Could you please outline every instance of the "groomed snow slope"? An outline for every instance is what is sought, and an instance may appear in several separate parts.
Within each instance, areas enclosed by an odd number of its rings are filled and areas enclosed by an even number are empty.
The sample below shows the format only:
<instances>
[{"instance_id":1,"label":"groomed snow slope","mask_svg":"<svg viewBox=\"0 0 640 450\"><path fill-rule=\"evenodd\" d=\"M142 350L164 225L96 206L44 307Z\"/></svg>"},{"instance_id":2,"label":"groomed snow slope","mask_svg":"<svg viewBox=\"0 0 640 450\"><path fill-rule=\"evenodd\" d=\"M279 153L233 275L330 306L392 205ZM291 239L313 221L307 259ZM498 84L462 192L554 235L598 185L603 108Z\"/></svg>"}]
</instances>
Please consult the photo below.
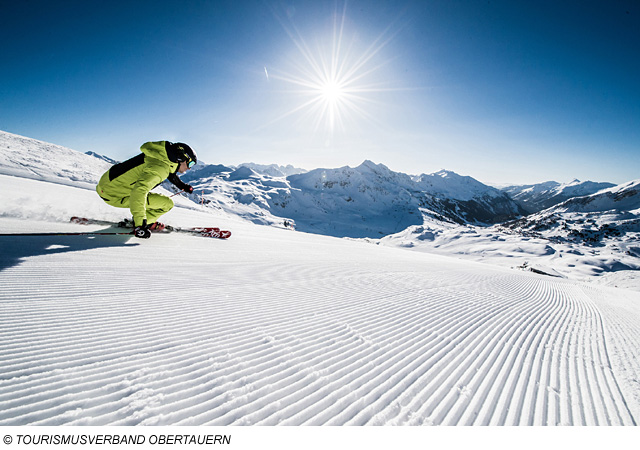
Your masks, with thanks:
<instances>
[{"instance_id":1,"label":"groomed snow slope","mask_svg":"<svg viewBox=\"0 0 640 450\"><path fill-rule=\"evenodd\" d=\"M175 208L165 218L174 225L219 225L234 230L228 242L178 234L155 235L147 241L123 236L0 237L0 425L73 425L376 424L501 424L634 425L640 419L640 293L606 288L433 255L253 225L191 209ZM101 218L124 211L108 208L88 189L0 175L0 232L103 229L64 223L71 210Z\"/></svg>"}]
</instances>

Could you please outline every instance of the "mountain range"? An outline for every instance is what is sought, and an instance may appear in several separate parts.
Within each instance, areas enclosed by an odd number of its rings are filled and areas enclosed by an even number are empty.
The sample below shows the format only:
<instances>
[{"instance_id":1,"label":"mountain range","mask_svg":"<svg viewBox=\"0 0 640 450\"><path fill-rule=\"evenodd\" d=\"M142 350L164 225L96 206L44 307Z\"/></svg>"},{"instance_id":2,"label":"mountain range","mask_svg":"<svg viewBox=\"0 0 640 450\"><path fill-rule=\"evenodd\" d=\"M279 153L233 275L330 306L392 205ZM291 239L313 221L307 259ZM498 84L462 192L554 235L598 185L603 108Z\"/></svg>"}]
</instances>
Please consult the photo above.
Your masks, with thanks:
<instances>
[{"instance_id":1,"label":"mountain range","mask_svg":"<svg viewBox=\"0 0 640 450\"><path fill-rule=\"evenodd\" d=\"M182 177L197 189L192 199L232 213L240 213L245 218L257 223L270 224L287 223L302 231L350 238L378 238L399 232L413 225L421 225L426 218L459 225L489 226L514 220L534 214L573 198L590 195L616 186L611 183L573 181L567 185L552 181L535 185L504 187L500 189L486 185L471 177L444 170L430 174L410 175L393 171L384 165L366 160L360 166L306 171L289 166L242 164L237 167L201 164Z\"/></svg>"}]
</instances>

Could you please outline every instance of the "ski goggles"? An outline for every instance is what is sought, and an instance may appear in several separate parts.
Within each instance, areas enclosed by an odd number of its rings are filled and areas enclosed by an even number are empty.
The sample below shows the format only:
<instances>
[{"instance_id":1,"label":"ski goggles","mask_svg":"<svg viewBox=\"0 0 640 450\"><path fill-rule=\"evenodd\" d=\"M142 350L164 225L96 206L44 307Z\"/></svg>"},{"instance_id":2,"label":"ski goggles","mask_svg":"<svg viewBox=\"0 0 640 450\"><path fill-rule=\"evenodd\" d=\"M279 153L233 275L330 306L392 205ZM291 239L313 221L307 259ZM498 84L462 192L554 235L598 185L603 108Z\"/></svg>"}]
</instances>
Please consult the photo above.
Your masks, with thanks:
<instances>
[{"instance_id":1,"label":"ski goggles","mask_svg":"<svg viewBox=\"0 0 640 450\"><path fill-rule=\"evenodd\" d=\"M187 163L188 168L190 169L194 166L196 165L196 161L192 160L189 160Z\"/></svg>"}]
</instances>

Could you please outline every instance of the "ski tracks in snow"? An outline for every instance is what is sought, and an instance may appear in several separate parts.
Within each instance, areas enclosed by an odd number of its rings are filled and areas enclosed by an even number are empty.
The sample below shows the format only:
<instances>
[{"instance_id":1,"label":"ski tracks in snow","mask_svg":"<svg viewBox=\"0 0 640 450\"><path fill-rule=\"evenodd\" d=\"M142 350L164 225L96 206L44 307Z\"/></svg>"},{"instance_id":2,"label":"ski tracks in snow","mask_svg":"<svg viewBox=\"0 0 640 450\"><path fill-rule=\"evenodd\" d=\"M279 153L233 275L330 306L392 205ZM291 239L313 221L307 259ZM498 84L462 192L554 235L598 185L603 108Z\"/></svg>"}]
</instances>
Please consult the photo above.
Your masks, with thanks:
<instances>
[{"instance_id":1,"label":"ski tracks in snow","mask_svg":"<svg viewBox=\"0 0 640 450\"><path fill-rule=\"evenodd\" d=\"M235 425L246 424L277 425L633 425L638 416L639 298L634 292L596 288L576 283L454 260L347 241L264 230L264 236L217 242L182 236L159 236L141 245L124 248L99 247L87 251L34 256L0 272L1 329L0 338L0 425Z\"/></svg>"}]
</instances>

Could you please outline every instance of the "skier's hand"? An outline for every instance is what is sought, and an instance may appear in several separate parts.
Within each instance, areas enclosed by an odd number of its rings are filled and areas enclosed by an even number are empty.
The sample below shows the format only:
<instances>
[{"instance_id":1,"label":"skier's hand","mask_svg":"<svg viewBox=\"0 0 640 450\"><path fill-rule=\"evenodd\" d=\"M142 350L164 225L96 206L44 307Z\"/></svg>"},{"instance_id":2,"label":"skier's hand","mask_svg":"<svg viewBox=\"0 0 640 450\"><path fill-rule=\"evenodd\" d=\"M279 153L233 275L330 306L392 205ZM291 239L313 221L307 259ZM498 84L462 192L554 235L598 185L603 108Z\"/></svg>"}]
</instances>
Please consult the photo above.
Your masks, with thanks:
<instances>
[{"instance_id":1,"label":"skier's hand","mask_svg":"<svg viewBox=\"0 0 640 450\"><path fill-rule=\"evenodd\" d=\"M134 228L134 236L138 238L148 239L151 235L150 230L149 230L147 225L146 220L144 220L142 225Z\"/></svg>"},{"instance_id":2,"label":"skier's hand","mask_svg":"<svg viewBox=\"0 0 640 450\"><path fill-rule=\"evenodd\" d=\"M146 239L150 238L151 234L148 228L141 226L134 228L134 236L140 238Z\"/></svg>"},{"instance_id":3,"label":"skier's hand","mask_svg":"<svg viewBox=\"0 0 640 450\"><path fill-rule=\"evenodd\" d=\"M193 193L194 189L192 186L187 184L184 188L183 190L188 193Z\"/></svg>"}]
</instances>

